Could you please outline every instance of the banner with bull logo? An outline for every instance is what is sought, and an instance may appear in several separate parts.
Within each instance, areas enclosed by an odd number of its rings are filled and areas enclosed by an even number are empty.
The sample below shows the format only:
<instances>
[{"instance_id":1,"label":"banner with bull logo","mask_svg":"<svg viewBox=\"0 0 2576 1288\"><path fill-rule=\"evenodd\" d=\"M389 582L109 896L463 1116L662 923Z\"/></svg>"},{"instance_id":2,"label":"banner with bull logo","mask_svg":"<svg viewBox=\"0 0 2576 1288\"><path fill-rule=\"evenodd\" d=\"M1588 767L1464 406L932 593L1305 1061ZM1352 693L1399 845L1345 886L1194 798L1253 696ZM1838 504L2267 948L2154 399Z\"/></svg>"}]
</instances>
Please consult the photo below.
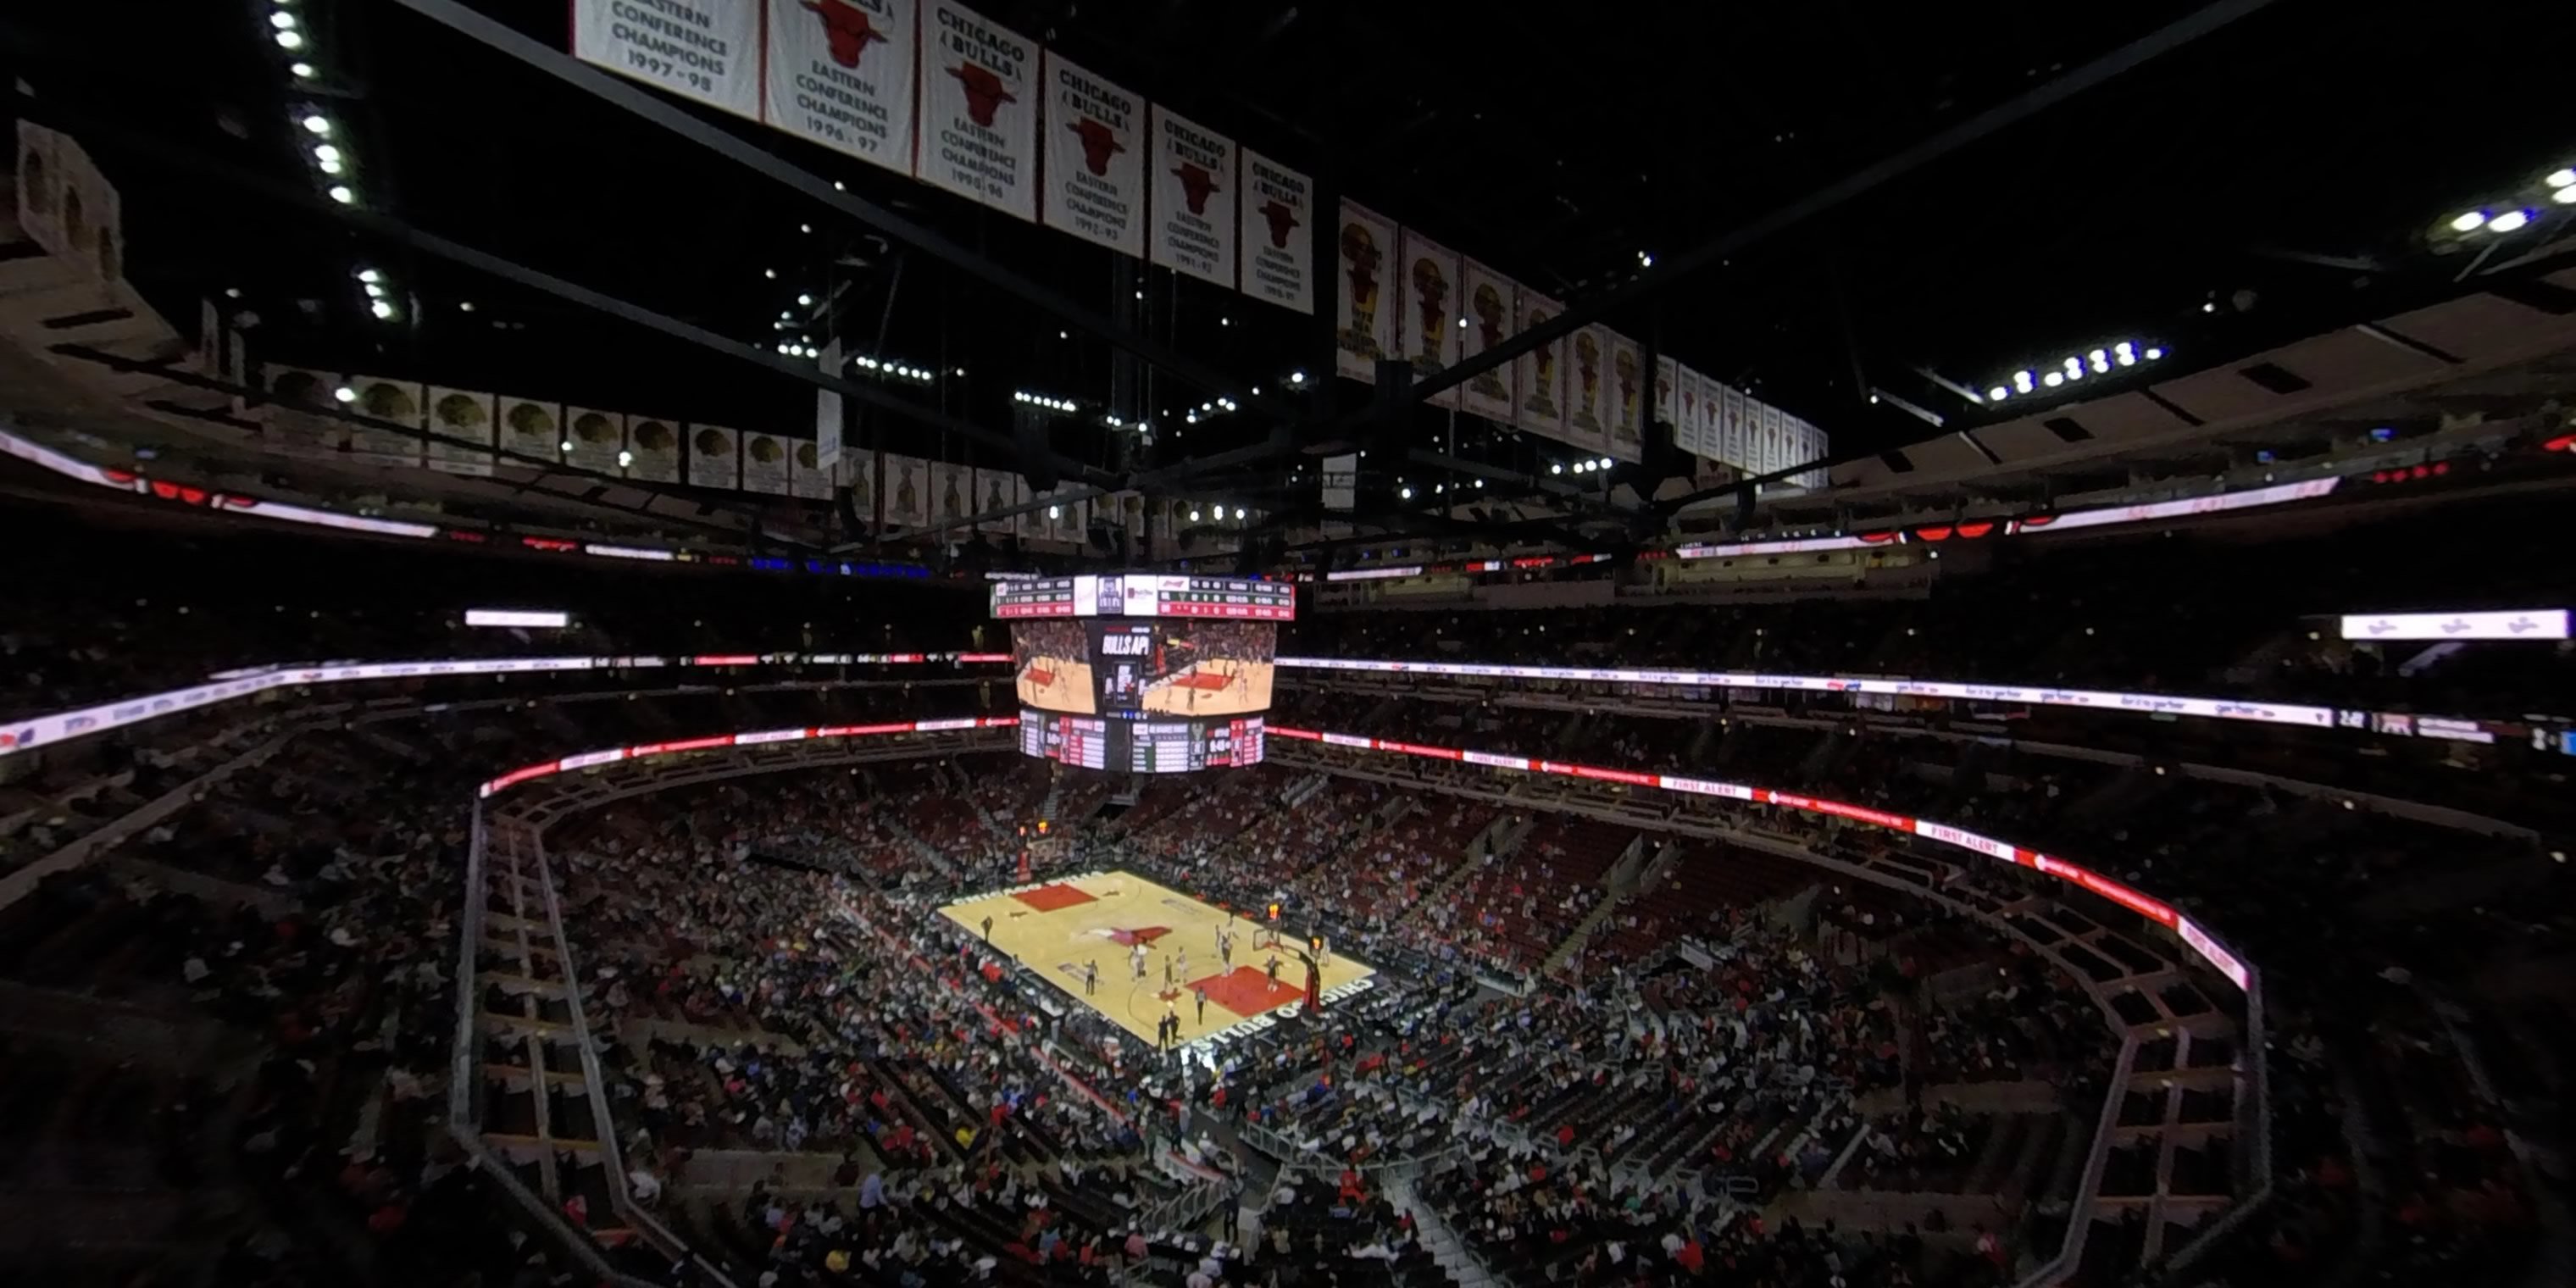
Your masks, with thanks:
<instances>
[{"instance_id":1,"label":"banner with bull logo","mask_svg":"<svg viewBox=\"0 0 2576 1288\"><path fill-rule=\"evenodd\" d=\"M1764 403L1761 409L1761 428L1758 451L1759 457L1759 472L1768 473L1784 468L1786 464L1785 423L1781 409Z\"/></svg>"},{"instance_id":2,"label":"banner with bull logo","mask_svg":"<svg viewBox=\"0 0 2576 1288\"><path fill-rule=\"evenodd\" d=\"M1561 339L1547 343L1513 362L1515 398L1514 424L1520 429L1562 441L1567 438L1566 417L1566 342ZM1516 293L1516 318L1510 332L1518 334L1557 317L1563 306L1524 287Z\"/></svg>"},{"instance_id":3,"label":"banner with bull logo","mask_svg":"<svg viewBox=\"0 0 2576 1288\"><path fill-rule=\"evenodd\" d=\"M1237 285L1236 246L1239 219L1235 146L1232 140L1155 105L1149 109L1153 146L1151 263L1231 288Z\"/></svg>"},{"instance_id":4,"label":"banner with bull logo","mask_svg":"<svg viewBox=\"0 0 2576 1288\"><path fill-rule=\"evenodd\" d=\"M1338 235L1336 361L1339 375L1374 384L1376 361L1395 355L1396 307L1388 279L1398 247L1396 226L1390 221L1354 203L1341 204Z\"/></svg>"},{"instance_id":5,"label":"banner with bull logo","mask_svg":"<svg viewBox=\"0 0 2576 1288\"><path fill-rule=\"evenodd\" d=\"M1516 289L1514 283L1470 258L1461 262L1463 294L1459 311L1466 323L1459 333L1459 359L1472 358L1501 343L1512 333ZM1514 421L1515 400L1510 384L1512 369L1508 366L1473 377L1459 388L1459 404L1464 410L1506 426Z\"/></svg>"},{"instance_id":6,"label":"banner with bull logo","mask_svg":"<svg viewBox=\"0 0 2576 1288\"><path fill-rule=\"evenodd\" d=\"M914 125L917 12L914 0L768 0L763 118L771 126L903 174L911 171Z\"/></svg>"},{"instance_id":7,"label":"banner with bull logo","mask_svg":"<svg viewBox=\"0 0 2576 1288\"><path fill-rule=\"evenodd\" d=\"M1049 50L1041 55L1046 109L1043 115L1045 174L1040 219L1049 226L1139 259L1144 258L1147 197L1144 171L1147 159L1145 105L1139 97Z\"/></svg>"},{"instance_id":8,"label":"banner with bull logo","mask_svg":"<svg viewBox=\"0 0 2576 1288\"><path fill-rule=\"evenodd\" d=\"M759 118L761 94L761 6L748 0L698 0L697 4L670 0L572 0L573 53L579 59L685 97L748 118Z\"/></svg>"},{"instance_id":9,"label":"banner with bull logo","mask_svg":"<svg viewBox=\"0 0 2576 1288\"><path fill-rule=\"evenodd\" d=\"M1618 461L1634 462L1642 461L1642 421L1646 406L1648 376L1641 349L1633 340L1613 332L1605 335L1608 356L1608 381L1603 394L1603 417L1608 427L1608 454Z\"/></svg>"},{"instance_id":10,"label":"banner with bull logo","mask_svg":"<svg viewBox=\"0 0 2576 1288\"><path fill-rule=\"evenodd\" d=\"M1730 386L1721 386L1720 407L1716 459L1741 471L1746 463L1744 424L1746 401L1742 392Z\"/></svg>"},{"instance_id":11,"label":"banner with bull logo","mask_svg":"<svg viewBox=\"0 0 2576 1288\"><path fill-rule=\"evenodd\" d=\"M740 487L739 435L734 429L692 424L688 434L688 481L693 486L731 490Z\"/></svg>"},{"instance_id":12,"label":"banner with bull logo","mask_svg":"<svg viewBox=\"0 0 2576 1288\"><path fill-rule=\"evenodd\" d=\"M1438 374L1457 361L1463 284L1462 260L1458 254L1408 229L1399 230L1400 268L1397 285L1402 305L1399 315L1398 352L1411 362L1417 381ZM1435 392L1428 400L1432 405L1455 408L1458 404L1455 388Z\"/></svg>"},{"instance_id":13,"label":"banner with bull logo","mask_svg":"<svg viewBox=\"0 0 2576 1288\"><path fill-rule=\"evenodd\" d=\"M1672 427L1677 444L1681 436L1679 401L1680 367L1677 361L1669 356L1659 355L1656 360L1652 419Z\"/></svg>"},{"instance_id":14,"label":"banner with bull logo","mask_svg":"<svg viewBox=\"0 0 2576 1288\"><path fill-rule=\"evenodd\" d=\"M1566 440L1588 452L1606 454L1610 440L1607 422L1610 387L1611 336L1607 329L1596 325L1582 328L1571 336L1568 347L1569 369L1566 380Z\"/></svg>"},{"instance_id":15,"label":"banner with bull logo","mask_svg":"<svg viewBox=\"0 0 2576 1288\"><path fill-rule=\"evenodd\" d=\"M1683 366L1678 368L1676 377L1674 433L1676 447L1694 458L1704 458L1707 454L1707 412L1708 380L1696 370Z\"/></svg>"},{"instance_id":16,"label":"banner with bull logo","mask_svg":"<svg viewBox=\"0 0 2576 1288\"><path fill-rule=\"evenodd\" d=\"M1038 218L1036 47L1027 39L947 0L927 0L920 69L920 124L912 173L924 182L1031 221Z\"/></svg>"},{"instance_id":17,"label":"banner with bull logo","mask_svg":"<svg viewBox=\"0 0 2576 1288\"><path fill-rule=\"evenodd\" d=\"M1280 165L1250 150L1239 148L1240 272L1239 289L1248 295L1310 315L1315 311L1313 267L1313 184L1310 176Z\"/></svg>"}]
</instances>

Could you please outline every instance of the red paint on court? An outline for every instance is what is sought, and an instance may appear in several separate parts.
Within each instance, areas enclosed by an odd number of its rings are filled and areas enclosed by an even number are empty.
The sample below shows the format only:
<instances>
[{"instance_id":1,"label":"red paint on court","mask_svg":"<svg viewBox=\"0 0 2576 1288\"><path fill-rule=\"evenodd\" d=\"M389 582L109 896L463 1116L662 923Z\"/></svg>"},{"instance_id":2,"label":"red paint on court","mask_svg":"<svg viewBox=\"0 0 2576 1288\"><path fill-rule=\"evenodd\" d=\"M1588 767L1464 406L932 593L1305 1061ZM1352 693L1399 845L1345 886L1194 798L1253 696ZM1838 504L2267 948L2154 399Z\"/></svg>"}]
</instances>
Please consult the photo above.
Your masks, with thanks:
<instances>
[{"instance_id":1,"label":"red paint on court","mask_svg":"<svg viewBox=\"0 0 2576 1288\"><path fill-rule=\"evenodd\" d=\"M1029 683L1040 688L1052 687L1057 677L1055 672L1040 666L1032 665L1023 674Z\"/></svg>"},{"instance_id":2,"label":"red paint on court","mask_svg":"<svg viewBox=\"0 0 2576 1288\"><path fill-rule=\"evenodd\" d=\"M1303 990L1285 983L1271 984L1263 970L1247 965L1223 974L1192 981L1191 989L1204 989L1210 1002L1248 1019L1279 1007L1301 1001L1304 996Z\"/></svg>"},{"instance_id":3,"label":"red paint on court","mask_svg":"<svg viewBox=\"0 0 2576 1288\"><path fill-rule=\"evenodd\" d=\"M1095 901L1096 897L1072 885L1052 884L1014 894L1015 898L1042 912L1051 912Z\"/></svg>"},{"instance_id":4,"label":"red paint on court","mask_svg":"<svg viewBox=\"0 0 2576 1288\"><path fill-rule=\"evenodd\" d=\"M1174 687L1211 691L1224 689L1234 681L1225 675L1195 670L1188 674L1168 681Z\"/></svg>"}]
</instances>

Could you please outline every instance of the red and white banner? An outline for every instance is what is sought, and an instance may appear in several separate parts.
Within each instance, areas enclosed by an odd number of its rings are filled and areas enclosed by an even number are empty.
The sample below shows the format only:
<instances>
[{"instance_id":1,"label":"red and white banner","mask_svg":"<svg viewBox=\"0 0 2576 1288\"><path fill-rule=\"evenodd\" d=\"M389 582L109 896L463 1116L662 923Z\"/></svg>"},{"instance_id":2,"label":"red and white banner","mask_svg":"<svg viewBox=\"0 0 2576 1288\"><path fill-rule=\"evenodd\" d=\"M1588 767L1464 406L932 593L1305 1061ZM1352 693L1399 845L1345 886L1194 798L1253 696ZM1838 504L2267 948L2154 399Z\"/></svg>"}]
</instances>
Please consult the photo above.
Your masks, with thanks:
<instances>
[{"instance_id":1,"label":"red and white banner","mask_svg":"<svg viewBox=\"0 0 2576 1288\"><path fill-rule=\"evenodd\" d=\"M769 125L900 173L910 173L913 147L918 9L913 0L768 0L763 117Z\"/></svg>"},{"instance_id":2,"label":"red and white banner","mask_svg":"<svg viewBox=\"0 0 2576 1288\"><path fill-rule=\"evenodd\" d=\"M1721 386L1722 394L1720 401L1721 418L1716 456L1722 462L1740 471L1746 470L1749 460L1748 450L1749 438L1746 428L1748 416L1748 400L1742 392L1730 386Z\"/></svg>"},{"instance_id":3,"label":"red and white banner","mask_svg":"<svg viewBox=\"0 0 2576 1288\"><path fill-rule=\"evenodd\" d=\"M1347 201L1341 206L1338 242L1336 337L1338 374L1373 384L1376 361L1395 354L1396 302L1388 277L1396 270L1397 230L1393 222Z\"/></svg>"},{"instance_id":4,"label":"red and white banner","mask_svg":"<svg viewBox=\"0 0 2576 1288\"><path fill-rule=\"evenodd\" d=\"M1514 324L1515 284L1489 268L1470 259L1462 262L1464 296L1459 310L1467 325L1459 331L1459 359L1477 357L1510 336ZM1511 386L1512 365L1473 377L1459 388L1460 407L1501 425L1513 423L1515 402Z\"/></svg>"},{"instance_id":5,"label":"red and white banner","mask_svg":"<svg viewBox=\"0 0 2576 1288\"><path fill-rule=\"evenodd\" d=\"M1145 105L1139 97L1050 51L1043 53L1045 185L1040 217L1047 225L1139 259L1145 257L1146 193Z\"/></svg>"},{"instance_id":6,"label":"red and white banner","mask_svg":"<svg viewBox=\"0 0 2576 1288\"><path fill-rule=\"evenodd\" d=\"M1282 166L1248 149L1240 149L1239 204L1240 290L1253 297L1310 315L1315 311L1313 248L1313 183L1309 175Z\"/></svg>"},{"instance_id":7,"label":"red and white banner","mask_svg":"<svg viewBox=\"0 0 2576 1288\"><path fill-rule=\"evenodd\" d=\"M1516 359L1513 364L1515 397L1514 423L1522 430L1560 440L1567 438L1567 381L1566 342L1558 339ZM1514 334L1524 332L1561 314L1563 306L1524 287L1517 292Z\"/></svg>"},{"instance_id":8,"label":"red and white banner","mask_svg":"<svg viewBox=\"0 0 2576 1288\"><path fill-rule=\"evenodd\" d=\"M669 0L572 0L573 53L578 58L684 97L748 118L759 117L761 77L761 6L748 0L700 0L696 4Z\"/></svg>"},{"instance_id":9,"label":"red and white banner","mask_svg":"<svg viewBox=\"0 0 2576 1288\"><path fill-rule=\"evenodd\" d=\"M1609 354L1608 382L1604 392L1604 417L1608 424L1608 452L1614 459L1630 462L1642 461L1642 433L1648 373L1643 364L1642 349L1632 340L1614 332L1607 335Z\"/></svg>"},{"instance_id":10,"label":"red and white banner","mask_svg":"<svg viewBox=\"0 0 2576 1288\"><path fill-rule=\"evenodd\" d=\"M927 0L920 66L920 123L912 173L922 181L1033 222L1038 216L1036 124L1039 115L1036 47L1027 39L947 0Z\"/></svg>"},{"instance_id":11,"label":"red and white banner","mask_svg":"<svg viewBox=\"0 0 2576 1288\"><path fill-rule=\"evenodd\" d=\"M1436 375L1455 362L1459 349L1460 318L1463 292L1461 259L1456 253L1408 228L1399 231L1400 263L1397 285L1402 306L1398 318L1397 351L1411 362L1417 380ZM1453 389L1437 392L1427 401L1446 408L1458 405Z\"/></svg>"},{"instance_id":12,"label":"red and white banner","mask_svg":"<svg viewBox=\"0 0 2576 1288\"><path fill-rule=\"evenodd\" d=\"M1237 285L1238 171L1234 141L1156 105L1148 109L1153 138L1152 219L1149 248L1151 263L1231 288Z\"/></svg>"},{"instance_id":13,"label":"red and white banner","mask_svg":"<svg viewBox=\"0 0 2576 1288\"><path fill-rule=\"evenodd\" d=\"M1587 451L1606 453L1609 439L1607 421L1610 392L1611 335L1604 327L1588 326L1573 333L1568 348L1566 440Z\"/></svg>"}]
</instances>

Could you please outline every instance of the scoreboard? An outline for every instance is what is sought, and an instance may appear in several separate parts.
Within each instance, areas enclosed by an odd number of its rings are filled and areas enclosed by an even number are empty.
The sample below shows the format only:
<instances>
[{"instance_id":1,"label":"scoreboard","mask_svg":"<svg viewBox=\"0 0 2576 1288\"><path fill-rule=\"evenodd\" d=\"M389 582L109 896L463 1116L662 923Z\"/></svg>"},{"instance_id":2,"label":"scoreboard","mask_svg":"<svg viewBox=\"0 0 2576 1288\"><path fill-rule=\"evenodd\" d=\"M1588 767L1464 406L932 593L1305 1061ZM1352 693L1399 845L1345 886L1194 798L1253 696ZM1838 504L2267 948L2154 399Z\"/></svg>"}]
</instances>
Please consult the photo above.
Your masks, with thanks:
<instances>
[{"instance_id":1,"label":"scoreboard","mask_svg":"<svg viewBox=\"0 0 2576 1288\"><path fill-rule=\"evenodd\" d=\"M1138 617L1201 618L1255 621L1289 621L1295 618L1295 589L1292 583L1248 579L1156 574L1110 574L1019 580L997 583L992 590L992 614L1002 620L1061 617Z\"/></svg>"},{"instance_id":2,"label":"scoreboard","mask_svg":"<svg viewBox=\"0 0 2576 1288\"><path fill-rule=\"evenodd\" d=\"M1023 754L1089 769L1141 773L1178 773L1261 763L1266 749L1264 721L1258 716L1219 720L1108 719L1024 710L1020 714L1020 749Z\"/></svg>"}]
</instances>

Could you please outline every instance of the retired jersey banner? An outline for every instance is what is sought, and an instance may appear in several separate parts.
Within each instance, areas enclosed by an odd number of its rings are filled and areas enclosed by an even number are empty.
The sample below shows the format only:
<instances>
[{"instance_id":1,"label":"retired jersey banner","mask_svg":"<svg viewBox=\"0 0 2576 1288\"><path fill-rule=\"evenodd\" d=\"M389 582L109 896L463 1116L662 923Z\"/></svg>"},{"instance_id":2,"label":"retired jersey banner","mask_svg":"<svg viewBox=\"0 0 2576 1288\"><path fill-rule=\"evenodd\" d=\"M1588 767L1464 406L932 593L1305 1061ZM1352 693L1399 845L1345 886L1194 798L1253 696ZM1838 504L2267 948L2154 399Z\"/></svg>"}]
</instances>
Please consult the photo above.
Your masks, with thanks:
<instances>
[{"instance_id":1,"label":"retired jersey banner","mask_svg":"<svg viewBox=\"0 0 2576 1288\"><path fill-rule=\"evenodd\" d=\"M946 0L926 0L920 69L920 124L912 172L922 181L1028 220L1038 218L1036 46L1024 38Z\"/></svg>"},{"instance_id":2,"label":"retired jersey banner","mask_svg":"<svg viewBox=\"0 0 2576 1288\"><path fill-rule=\"evenodd\" d=\"M1145 256L1146 182L1145 104L1136 95L1049 51L1041 54L1046 110L1043 116L1045 171L1041 218L1047 225L1139 259Z\"/></svg>"},{"instance_id":3,"label":"retired jersey banner","mask_svg":"<svg viewBox=\"0 0 2576 1288\"><path fill-rule=\"evenodd\" d=\"M1673 421L1675 447L1695 457L1705 456L1702 421L1706 382L1703 376L1695 370L1677 365L1673 398L1674 412Z\"/></svg>"},{"instance_id":4,"label":"retired jersey banner","mask_svg":"<svg viewBox=\"0 0 2576 1288\"><path fill-rule=\"evenodd\" d=\"M1411 363L1417 379L1428 379L1455 363L1459 351L1460 317L1463 289L1462 259L1454 252L1406 228L1399 233L1401 269L1397 283L1403 303L1399 319L1398 349ZM1435 406L1454 407L1458 403L1455 388L1436 393L1427 400Z\"/></svg>"},{"instance_id":5,"label":"retired jersey banner","mask_svg":"<svg viewBox=\"0 0 2576 1288\"><path fill-rule=\"evenodd\" d=\"M1514 319L1515 287L1512 282L1471 259L1461 264L1463 293L1461 313L1467 324L1459 333L1459 359L1473 358L1500 344L1510 334ZM1502 425L1513 422L1515 401L1510 383L1513 368L1508 366L1474 376L1458 389L1461 408Z\"/></svg>"},{"instance_id":6,"label":"retired jersey banner","mask_svg":"<svg viewBox=\"0 0 2576 1288\"><path fill-rule=\"evenodd\" d=\"M772 126L877 165L909 173L913 148L917 23L916 0L768 0L763 118Z\"/></svg>"},{"instance_id":7,"label":"retired jersey banner","mask_svg":"<svg viewBox=\"0 0 2576 1288\"><path fill-rule=\"evenodd\" d=\"M575 57L667 91L750 119L759 117L761 80L761 4L742 0L572 0L573 50Z\"/></svg>"},{"instance_id":8,"label":"retired jersey banner","mask_svg":"<svg viewBox=\"0 0 2576 1288\"><path fill-rule=\"evenodd\" d=\"M1747 462L1745 424L1747 401L1742 392L1731 387L1722 387L1721 416L1717 446L1717 459L1739 470L1745 469Z\"/></svg>"},{"instance_id":9,"label":"retired jersey banner","mask_svg":"<svg viewBox=\"0 0 2576 1288\"><path fill-rule=\"evenodd\" d=\"M1315 311L1313 260L1313 184L1309 175L1284 167L1248 149L1240 149L1239 199L1240 290L1249 295L1308 315Z\"/></svg>"},{"instance_id":10,"label":"retired jersey banner","mask_svg":"<svg viewBox=\"0 0 2576 1288\"><path fill-rule=\"evenodd\" d=\"M1513 423L1523 430L1560 440L1566 439L1566 342L1562 339L1547 343L1513 361L1516 406ZM1517 316L1511 332L1518 335L1554 318L1563 310L1557 302L1523 288L1516 293Z\"/></svg>"},{"instance_id":11,"label":"retired jersey banner","mask_svg":"<svg viewBox=\"0 0 2576 1288\"><path fill-rule=\"evenodd\" d=\"M1608 426L1608 454L1620 461L1635 462L1642 461L1642 417L1645 410L1647 374L1639 346L1627 337L1608 332L1609 375L1603 398L1603 414Z\"/></svg>"},{"instance_id":12,"label":"retired jersey banner","mask_svg":"<svg viewBox=\"0 0 2576 1288\"><path fill-rule=\"evenodd\" d=\"M1779 408L1765 404L1762 408L1760 446L1761 472L1768 473L1784 468L1786 452L1783 414Z\"/></svg>"},{"instance_id":13,"label":"retired jersey banner","mask_svg":"<svg viewBox=\"0 0 2576 1288\"><path fill-rule=\"evenodd\" d=\"M1336 333L1337 371L1343 376L1374 383L1376 361L1394 355L1396 312L1387 279L1398 246L1395 224L1357 205L1344 202L1339 216Z\"/></svg>"},{"instance_id":14,"label":"retired jersey banner","mask_svg":"<svg viewBox=\"0 0 2576 1288\"><path fill-rule=\"evenodd\" d=\"M1153 146L1151 263L1231 288L1237 285L1238 191L1234 141L1157 106L1149 109Z\"/></svg>"},{"instance_id":15,"label":"retired jersey banner","mask_svg":"<svg viewBox=\"0 0 2576 1288\"><path fill-rule=\"evenodd\" d=\"M1567 378L1567 440L1589 452L1606 453L1609 441L1607 411L1609 388L1610 336L1605 328L1589 325L1573 333L1568 350L1572 365Z\"/></svg>"}]
</instances>

